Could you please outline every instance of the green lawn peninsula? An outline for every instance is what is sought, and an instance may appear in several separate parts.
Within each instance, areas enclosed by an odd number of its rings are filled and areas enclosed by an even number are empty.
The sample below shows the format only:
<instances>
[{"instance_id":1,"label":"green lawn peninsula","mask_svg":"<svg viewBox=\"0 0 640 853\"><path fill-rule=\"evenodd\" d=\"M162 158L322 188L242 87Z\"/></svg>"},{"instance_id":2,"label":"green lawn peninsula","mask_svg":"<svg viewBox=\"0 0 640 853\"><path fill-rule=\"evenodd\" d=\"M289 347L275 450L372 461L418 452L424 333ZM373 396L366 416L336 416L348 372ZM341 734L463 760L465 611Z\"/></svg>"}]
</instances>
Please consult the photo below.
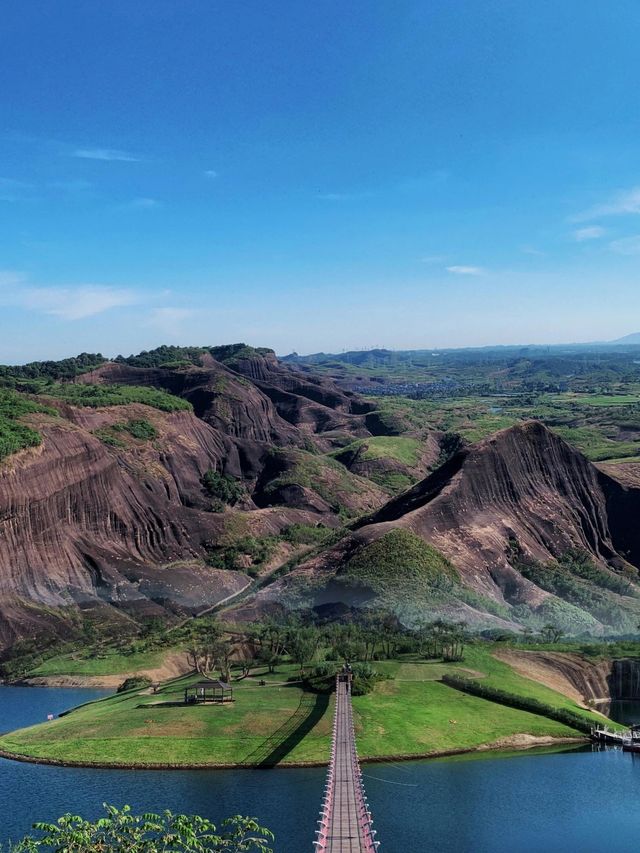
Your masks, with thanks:
<instances>
[{"instance_id":1,"label":"green lawn peninsula","mask_svg":"<svg viewBox=\"0 0 640 853\"><path fill-rule=\"evenodd\" d=\"M234 701L226 704L184 705L184 688L202 677L194 674L170 681L156 688L135 689L81 706L57 719L0 736L0 749L6 755L40 761L108 766L177 767L224 766L279 766L324 763L329 757L334 695L306 692L298 679L299 667L285 662L272 675L257 669L248 677L232 681ZM603 717L575 703L573 699L516 673L510 666L494 657L488 643L469 645L462 663L447 663L406 656L374 664L382 677L371 692L353 699L359 753L363 759L408 758L493 747L521 746L584 737L584 725L603 721ZM554 713L567 711L582 723L581 730L562 721L468 693L440 680L450 674L507 692L514 702L536 700Z\"/></svg>"}]
</instances>

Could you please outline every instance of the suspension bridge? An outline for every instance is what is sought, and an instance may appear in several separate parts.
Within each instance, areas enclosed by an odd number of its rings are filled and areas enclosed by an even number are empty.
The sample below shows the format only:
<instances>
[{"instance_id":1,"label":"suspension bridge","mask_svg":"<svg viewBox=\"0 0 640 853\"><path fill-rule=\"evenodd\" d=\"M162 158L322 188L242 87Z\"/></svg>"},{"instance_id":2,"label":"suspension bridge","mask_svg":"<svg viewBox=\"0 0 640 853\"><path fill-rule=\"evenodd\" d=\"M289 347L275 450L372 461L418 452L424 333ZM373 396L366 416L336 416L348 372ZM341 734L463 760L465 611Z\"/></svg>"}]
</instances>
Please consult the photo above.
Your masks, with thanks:
<instances>
[{"instance_id":1,"label":"suspension bridge","mask_svg":"<svg viewBox=\"0 0 640 853\"><path fill-rule=\"evenodd\" d=\"M338 674L336 681L336 700L331 755L316 838L314 842L316 853L376 853L380 842L375 840L376 833L366 799L356 747L351 700L351 673Z\"/></svg>"}]
</instances>

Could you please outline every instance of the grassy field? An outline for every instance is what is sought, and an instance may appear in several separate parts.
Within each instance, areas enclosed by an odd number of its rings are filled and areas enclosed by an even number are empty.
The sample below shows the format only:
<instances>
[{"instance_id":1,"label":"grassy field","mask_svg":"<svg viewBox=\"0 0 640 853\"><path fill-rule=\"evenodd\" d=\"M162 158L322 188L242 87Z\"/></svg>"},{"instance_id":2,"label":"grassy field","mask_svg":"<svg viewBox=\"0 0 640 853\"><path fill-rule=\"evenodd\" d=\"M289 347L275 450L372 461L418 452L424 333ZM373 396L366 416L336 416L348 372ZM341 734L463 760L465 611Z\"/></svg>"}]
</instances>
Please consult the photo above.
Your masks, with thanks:
<instances>
[{"instance_id":1,"label":"grassy field","mask_svg":"<svg viewBox=\"0 0 640 853\"><path fill-rule=\"evenodd\" d=\"M29 672L29 676L101 676L116 675L160 667L169 650L164 649L123 655L114 650L108 650L95 657L85 657L78 653L74 653L56 656L45 661Z\"/></svg>"},{"instance_id":2,"label":"grassy field","mask_svg":"<svg viewBox=\"0 0 640 853\"><path fill-rule=\"evenodd\" d=\"M181 701L184 687L193 676L166 684L158 694L134 691L86 705L59 719L0 737L0 750L39 758L106 764L246 765L324 762L328 757L332 720L333 698L303 692L299 684L285 682L297 672L293 665L282 665L274 676L264 676L267 683L260 687L257 677L234 683L235 703L222 706L192 706L161 704ZM546 718L467 695L445 685L438 680L446 672L472 673L503 689L575 711L592 720L601 719L552 690L518 675L507 665L493 658L488 648L472 646L460 665L414 660L381 662L375 666L393 678L378 683L371 694L353 699L360 755L372 758L432 754L475 747L523 733L535 736L572 737L578 733L566 726Z\"/></svg>"},{"instance_id":3,"label":"grassy field","mask_svg":"<svg viewBox=\"0 0 640 853\"><path fill-rule=\"evenodd\" d=\"M371 400L383 412L405 423L408 430L419 432L427 428L457 433L468 443L475 443L498 431L528 419L539 419L593 461L601 461L637 457L640 453L640 400L637 394L595 395L569 393L559 394L532 394L517 396L467 396L454 399L416 400L400 397L376 397Z\"/></svg>"},{"instance_id":4,"label":"grassy field","mask_svg":"<svg viewBox=\"0 0 640 853\"><path fill-rule=\"evenodd\" d=\"M365 445L366 449L360 458L364 460L389 459L413 468L419 464L422 451L422 443L416 438L408 436L375 436L353 442L337 452L342 453L346 450L356 449Z\"/></svg>"}]
</instances>

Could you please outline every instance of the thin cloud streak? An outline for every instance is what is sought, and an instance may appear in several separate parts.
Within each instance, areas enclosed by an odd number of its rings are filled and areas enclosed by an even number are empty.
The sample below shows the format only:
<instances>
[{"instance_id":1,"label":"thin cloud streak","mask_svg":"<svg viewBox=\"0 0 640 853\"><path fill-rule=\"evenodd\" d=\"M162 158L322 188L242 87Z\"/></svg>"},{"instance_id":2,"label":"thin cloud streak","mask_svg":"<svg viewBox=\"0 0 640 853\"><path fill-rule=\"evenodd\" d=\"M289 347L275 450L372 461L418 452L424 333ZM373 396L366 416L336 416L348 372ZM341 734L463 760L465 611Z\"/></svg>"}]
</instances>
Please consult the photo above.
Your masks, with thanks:
<instances>
[{"instance_id":1,"label":"thin cloud streak","mask_svg":"<svg viewBox=\"0 0 640 853\"><path fill-rule=\"evenodd\" d=\"M0 304L7 306L49 315L68 321L80 320L101 314L112 309L136 304L141 301L141 296L132 289L107 285L89 284L62 286L44 286L31 284L22 272L13 270L0 271Z\"/></svg>"},{"instance_id":2,"label":"thin cloud streak","mask_svg":"<svg viewBox=\"0 0 640 853\"><path fill-rule=\"evenodd\" d=\"M604 228L600 226L592 226L578 229L573 232L573 237L576 242L583 242L598 239L604 236L606 232Z\"/></svg>"},{"instance_id":3,"label":"thin cloud streak","mask_svg":"<svg viewBox=\"0 0 640 853\"><path fill-rule=\"evenodd\" d=\"M100 314L115 308L133 305L139 301L137 295L131 290L99 285L86 285L75 287L63 287L29 288L24 291L19 302L24 308L41 312L70 321L80 320Z\"/></svg>"},{"instance_id":4,"label":"thin cloud streak","mask_svg":"<svg viewBox=\"0 0 640 853\"><path fill-rule=\"evenodd\" d=\"M129 152L117 149L103 148L89 148L87 149L76 149L72 155L77 158L95 160L109 162L115 161L120 162L141 162L141 158Z\"/></svg>"},{"instance_id":5,"label":"thin cloud streak","mask_svg":"<svg viewBox=\"0 0 640 853\"><path fill-rule=\"evenodd\" d=\"M570 219L574 222L580 222L610 216L616 216L640 213L640 187L637 186L630 189L621 191L616 194L609 200L601 204L595 205L577 214Z\"/></svg>"},{"instance_id":6,"label":"thin cloud streak","mask_svg":"<svg viewBox=\"0 0 640 853\"><path fill-rule=\"evenodd\" d=\"M138 198L132 199L128 206L134 209L152 209L157 208L161 206L161 202L156 199L148 197L142 197Z\"/></svg>"},{"instance_id":7,"label":"thin cloud streak","mask_svg":"<svg viewBox=\"0 0 640 853\"><path fill-rule=\"evenodd\" d=\"M459 275L480 276L485 275L486 271L482 267L463 265L454 265L446 267L447 271L453 274Z\"/></svg>"},{"instance_id":8,"label":"thin cloud streak","mask_svg":"<svg viewBox=\"0 0 640 853\"><path fill-rule=\"evenodd\" d=\"M640 234L612 241L609 245L609 248L614 252L621 255L636 255L640 254Z\"/></svg>"}]
</instances>

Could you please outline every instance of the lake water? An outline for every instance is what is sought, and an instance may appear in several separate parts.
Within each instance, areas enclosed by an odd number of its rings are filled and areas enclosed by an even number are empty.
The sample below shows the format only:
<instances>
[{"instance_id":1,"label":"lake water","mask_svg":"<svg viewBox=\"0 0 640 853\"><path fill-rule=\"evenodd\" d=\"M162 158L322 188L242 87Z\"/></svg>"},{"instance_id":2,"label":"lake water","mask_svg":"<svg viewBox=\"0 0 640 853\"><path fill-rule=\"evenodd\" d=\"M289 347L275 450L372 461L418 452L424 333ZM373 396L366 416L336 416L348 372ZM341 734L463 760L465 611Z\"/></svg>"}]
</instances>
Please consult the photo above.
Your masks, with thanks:
<instances>
[{"instance_id":1,"label":"lake water","mask_svg":"<svg viewBox=\"0 0 640 853\"><path fill-rule=\"evenodd\" d=\"M617 750L593 751L589 748L557 753L480 757L364 766L365 781L383 853L420 853L427 850L451 853L637 853L640 836L640 759ZM69 810L97 817L103 800L118 805L129 803L137 810L169 808L173 810L203 814L215 820L235 813L252 814L276 833L275 853L309 853L324 781L323 769L208 771L117 771L48 767L0 760L0 842L27 833L33 820L53 818ZM99 691L0 687L0 732L45 719L46 715L100 695Z\"/></svg>"}]
</instances>

